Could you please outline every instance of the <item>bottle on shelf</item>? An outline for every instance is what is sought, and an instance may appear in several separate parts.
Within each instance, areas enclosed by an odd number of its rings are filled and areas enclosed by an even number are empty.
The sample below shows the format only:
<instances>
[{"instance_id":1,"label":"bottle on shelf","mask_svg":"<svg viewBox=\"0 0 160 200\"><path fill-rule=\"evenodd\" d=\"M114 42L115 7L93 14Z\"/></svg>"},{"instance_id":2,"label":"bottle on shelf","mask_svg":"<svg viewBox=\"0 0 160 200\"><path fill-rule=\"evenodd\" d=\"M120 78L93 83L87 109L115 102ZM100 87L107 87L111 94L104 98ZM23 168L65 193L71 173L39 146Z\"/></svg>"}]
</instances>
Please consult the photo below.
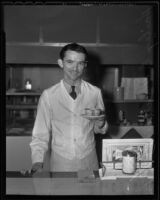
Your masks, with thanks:
<instances>
[{"instance_id":1,"label":"bottle on shelf","mask_svg":"<svg viewBox=\"0 0 160 200\"><path fill-rule=\"evenodd\" d=\"M144 110L140 110L137 117L138 117L138 125L142 126L145 125L146 120L145 115L145 114Z\"/></svg>"},{"instance_id":2,"label":"bottle on shelf","mask_svg":"<svg viewBox=\"0 0 160 200\"><path fill-rule=\"evenodd\" d=\"M146 124L148 125L152 125L152 114L150 111L146 112L145 118L146 116Z\"/></svg>"},{"instance_id":3,"label":"bottle on shelf","mask_svg":"<svg viewBox=\"0 0 160 200\"><path fill-rule=\"evenodd\" d=\"M32 88L31 80L30 79L26 79L25 84L25 89L27 90L31 90Z\"/></svg>"},{"instance_id":4,"label":"bottle on shelf","mask_svg":"<svg viewBox=\"0 0 160 200\"><path fill-rule=\"evenodd\" d=\"M121 110L119 112L119 120L120 124L125 125L127 124L127 120L125 114L125 112Z\"/></svg>"},{"instance_id":5,"label":"bottle on shelf","mask_svg":"<svg viewBox=\"0 0 160 200\"><path fill-rule=\"evenodd\" d=\"M119 121L120 123L124 121L123 120L124 113L121 109L119 112Z\"/></svg>"}]
</instances>

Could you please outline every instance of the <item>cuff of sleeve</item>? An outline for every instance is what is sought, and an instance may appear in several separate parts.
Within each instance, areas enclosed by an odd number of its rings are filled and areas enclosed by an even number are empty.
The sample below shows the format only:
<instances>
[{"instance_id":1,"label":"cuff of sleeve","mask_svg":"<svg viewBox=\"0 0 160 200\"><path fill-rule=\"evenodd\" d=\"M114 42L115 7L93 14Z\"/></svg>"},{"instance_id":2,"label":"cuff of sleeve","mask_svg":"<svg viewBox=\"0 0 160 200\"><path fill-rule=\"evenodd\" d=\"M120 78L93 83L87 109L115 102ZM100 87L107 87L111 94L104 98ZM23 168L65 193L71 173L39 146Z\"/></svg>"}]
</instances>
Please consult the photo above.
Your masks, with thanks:
<instances>
[{"instance_id":1,"label":"cuff of sleeve","mask_svg":"<svg viewBox=\"0 0 160 200\"><path fill-rule=\"evenodd\" d=\"M105 134L107 130L108 126L108 124L109 123L105 122L105 125L100 129L102 134Z\"/></svg>"},{"instance_id":2,"label":"cuff of sleeve","mask_svg":"<svg viewBox=\"0 0 160 200\"><path fill-rule=\"evenodd\" d=\"M40 162L43 163L43 156L42 155L38 155L38 153L34 153L33 155L32 153L32 163Z\"/></svg>"},{"instance_id":3,"label":"cuff of sleeve","mask_svg":"<svg viewBox=\"0 0 160 200\"><path fill-rule=\"evenodd\" d=\"M108 124L107 121L106 121L104 126L101 128L100 128L97 126L95 130L95 133L98 133L105 134L108 128Z\"/></svg>"}]
</instances>

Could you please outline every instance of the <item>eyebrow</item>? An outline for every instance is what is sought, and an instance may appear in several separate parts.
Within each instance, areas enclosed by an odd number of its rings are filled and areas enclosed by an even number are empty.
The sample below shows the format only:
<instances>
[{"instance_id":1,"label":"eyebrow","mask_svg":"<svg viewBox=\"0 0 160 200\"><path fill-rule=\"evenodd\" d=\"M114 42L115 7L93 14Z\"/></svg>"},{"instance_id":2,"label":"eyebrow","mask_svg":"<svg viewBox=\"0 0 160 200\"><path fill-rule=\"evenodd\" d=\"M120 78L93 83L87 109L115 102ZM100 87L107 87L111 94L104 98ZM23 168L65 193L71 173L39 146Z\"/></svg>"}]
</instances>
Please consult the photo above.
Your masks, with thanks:
<instances>
[{"instance_id":1,"label":"eyebrow","mask_svg":"<svg viewBox=\"0 0 160 200\"><path fill-rule=\"evenodd\" d=\"M89 62L85 60L81 61L78 61L70 59L63 59L68 61L72 61L75 62L73 61L80 62Z\"/></svg>"}]
</instances>

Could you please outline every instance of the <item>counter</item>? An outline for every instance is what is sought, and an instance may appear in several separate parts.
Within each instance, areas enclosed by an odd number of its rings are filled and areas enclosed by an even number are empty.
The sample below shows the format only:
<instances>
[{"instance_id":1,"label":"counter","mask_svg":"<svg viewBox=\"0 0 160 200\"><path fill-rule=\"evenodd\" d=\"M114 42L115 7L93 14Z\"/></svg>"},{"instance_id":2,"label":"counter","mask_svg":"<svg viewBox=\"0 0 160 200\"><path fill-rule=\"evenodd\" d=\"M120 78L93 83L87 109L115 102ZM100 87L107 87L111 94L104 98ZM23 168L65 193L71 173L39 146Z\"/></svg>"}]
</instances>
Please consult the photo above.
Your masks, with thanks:
<instances>
[{"instance_id":1,"label":"counter","mask_svg":"<svg viewBox=\"0 0 160 200\"><path fill-rule=\"evenodd\" d=\"M9 170L6 174L6 194L19 195L19 194L26 195L154 195L154 179L152 175L152 177L142 176L133 177L129 176L118 176L111 178L114 176L109 177L105 180L100 180L98 172L94 172L96 178L89 181L84 182L80 181L78 177L77 172L43 172L34 174L33 176L29 175L23 176L18 171L14 172ZM150 171L153 176L153 169L145 169Z\"/></svg>"}]
</instances>

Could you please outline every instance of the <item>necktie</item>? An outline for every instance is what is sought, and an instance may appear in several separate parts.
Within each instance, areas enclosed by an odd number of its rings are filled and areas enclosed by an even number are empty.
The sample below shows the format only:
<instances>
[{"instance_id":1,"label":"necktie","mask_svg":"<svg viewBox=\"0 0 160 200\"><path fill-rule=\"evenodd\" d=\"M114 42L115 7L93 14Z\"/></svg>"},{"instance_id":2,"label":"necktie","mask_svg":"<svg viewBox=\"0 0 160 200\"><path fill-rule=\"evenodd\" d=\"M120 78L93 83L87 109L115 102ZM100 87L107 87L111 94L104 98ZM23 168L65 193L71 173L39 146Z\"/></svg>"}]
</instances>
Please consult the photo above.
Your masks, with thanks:
<instances>
[{"instance_id":1,"label":"necktie","mask_svg":"<svg viewBox=\"0 0 160 200\"><path fill-rule=\"evenodd\" d=\"M71 90L70 96L74 99L76 99L77 95L75 91L75 86L71 86L72 92Z\"/></svg>"}]
</instances>

